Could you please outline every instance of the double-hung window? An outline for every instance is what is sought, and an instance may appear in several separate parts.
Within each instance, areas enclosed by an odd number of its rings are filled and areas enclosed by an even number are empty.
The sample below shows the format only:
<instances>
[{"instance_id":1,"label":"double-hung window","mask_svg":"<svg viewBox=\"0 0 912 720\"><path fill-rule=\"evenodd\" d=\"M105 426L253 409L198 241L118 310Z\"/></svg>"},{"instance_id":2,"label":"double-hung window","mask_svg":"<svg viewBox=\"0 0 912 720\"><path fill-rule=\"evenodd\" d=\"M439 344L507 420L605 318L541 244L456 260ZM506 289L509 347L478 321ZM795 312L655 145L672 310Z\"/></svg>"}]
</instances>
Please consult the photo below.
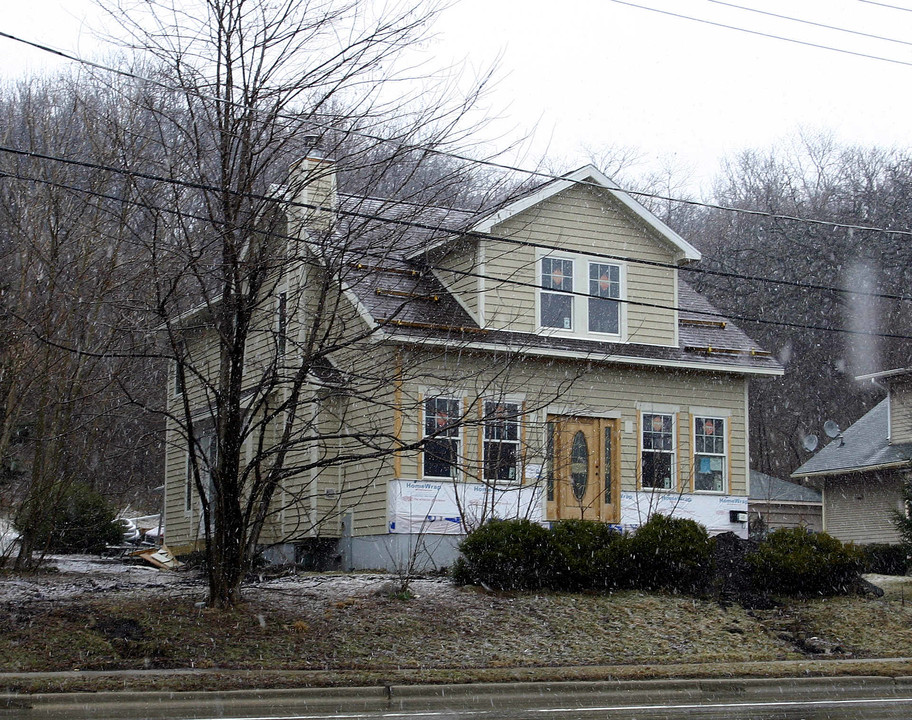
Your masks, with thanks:
<instances>
[{"instance_id":1,"label":"double-hung window","mask_svg":"<svg viewBox=\"0 0 912 720\"><path fill-rule=\"evenodd\" d=\"M622 332L623 271L621 265L577 256L570 258L549 256L540 258L539 324L542 328L569 332L583 336L590 334L621 336Z\"/></svg>"},{"instance_id":2,"label":"double-hung window","mask_svg":"<svg viewBox=\"0 0 912 720\"><path fill-rule=\"evenodd\" d=\"M674 455L675 451L674 432L674 418L673 414L655 413L642 413L642 432L641 465L642 473L641 484L643 488L664 489L672 489L674 485Z\"/></svg>"},{"instance_id":3,"label":"double-hung window","mask_svg":"<svg viewBox=\"0 0 912 720\"><path fill-rule=\"evenodd\" d=\"M721 418L695 416L694 421L694 489L698 491L725 492L727 458L726 447L726 435L725 420Z\"/></svg>"},{"instance_id":4,"label":"double-hung window","mask_svg":"<svg viewBox=\"0 0 912 720\"><path fill-rule=\"evenodd\" d=\"M573 330L573 313L574 297L568 293L573 293L574 261L569 259L543 257L541 263L540 323L542 327Z\"/></svg>"},{"instance_id":5,"label":"double-hung window","mask_svg":"<svg viewBox=\"0 0 912 720\"><path fill-rule=\"evenodd\" d=\"M518 403L491 401L484 401L484 446L483 450L484 480L516 482L518 478L519 457L519 423L520 407Z\"/></svg>"},{"instance_id":6,"label":"double-hung window","mask_svg":"<svg viewBox=\"0 0 912 720\"><path fill-rule=\"evenodd\" d=\"M423 476L431 478L456 478L459 464L461 439L460 414L460 403L458 399L443 397L429 397L424 400L424 413Z\"/></svg>"},{"instance_id":7,"label":"double-hung window","mask_svg":"<svg viewBox=\"0 0 912 720\"><path fill-rule=\"evenodd\" d=\"M619 265L591 262L588 264L589 276L588 321L588 330L592 332L611 334L620 334L620 269Z\"/></svg>"}]
</instances>

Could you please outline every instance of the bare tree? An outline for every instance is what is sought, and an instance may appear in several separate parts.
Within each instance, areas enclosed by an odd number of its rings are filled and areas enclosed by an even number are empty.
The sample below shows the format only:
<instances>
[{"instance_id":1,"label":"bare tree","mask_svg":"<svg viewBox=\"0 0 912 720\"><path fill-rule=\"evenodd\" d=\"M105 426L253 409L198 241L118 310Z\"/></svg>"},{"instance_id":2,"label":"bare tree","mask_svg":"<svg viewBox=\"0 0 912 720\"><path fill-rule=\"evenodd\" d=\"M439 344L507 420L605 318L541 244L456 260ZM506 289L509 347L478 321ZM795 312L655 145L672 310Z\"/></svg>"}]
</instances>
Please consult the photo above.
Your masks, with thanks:
<instances>
[{"instance_id":1,"label":"bare tree","mask_svg":"<svg viewBox=\"0 0 912 720\"><path fill-rule=\"evenodd\" d=\"M753 468L784 477L808 457L801 437L818 431L824 421L831 418L844 426L856 420L875 401L877 393L853 381L856 375L889 367L908 366L909 341L883 335L912 335L908 297L910 259L908 239L900 235L842 227L838 224L903 229L908 228L911 162L907 152L841 146L828 137L799 137L789 146L765 151L746 151L730 161L715 190L717 204L761 213L751 215L719 211L705 211L695 235L705 253L704 267L731 275L693 275L689 278L725 312L737 317L756 318L762 322L739 321L747 332L777 354L787 367L783 381L758 380L751 396L751 447ZM798 222L788 217L820 219L819 223Z\"/></svg>"},{"instance_id":2,"label":"bare tree","mask_svg":"<svg viewBox=\"0 0 912 720\"><path fill-rule=\"evenodd\" d=\"M110 131L123 123L118 115L119 99L98 91L75 75L27 82L5 93L0 128L4 147L20 148L20 153L2 156L4 182L0 190L0 284L3 288L0 310L6 341L0 349L2 408L0 415L0 456L8 477L10 510L22 538L16 566L29 567L44 553L48 520L77 481L105 494L116 486L116 497L125 502L149 476L128 460L141 454L153 432L139 413L128 411L117 387L118 379L138 369L121 344L128 299L136 283L136 256L124 244L130 234L131 207L123 203L121 179L101 168L112 161ZM51 161L47 153L81 158L83 165ZM155 462L145 462L145 470L154 475ZM132 483L131 471L142 478Z\"/></svg>"},{"instance_id":3,"label":"bare tree","mask_svg":"<svg viewBox=\"0 0 912 720\"><path fill-rule=\"evenodd\" d=\"M198 532L205 541L210 603L224 607L238 601L240 584L260 543L276 513L295 514L299 489L288 481L398 450L390 433L355 424L344 407L368 396L378 411L393 412L395 356L355 361L358 345L371 343L375 328L359 328L340 289L378 276L390 252L406 236L406 228L428 204L465 186L466 166L441 164L432 151L458 140L476 93L451 101L449 85L426 95L421 104L393 90L395 58L420 39L439 8L429 3L391 4L375 15L372 5L360 2L202 0L179 7L154 1L109 7L133 37L133 45L159 63L162 81L149 103L156 122L143 132L158 144L158 183L143 190L155 217L144 242L152 278L145 298L158 316L166 354L173 359L172 401L167 412L170 443L189 449L189 476L202 510ZM398 202L335 200L345 183L399 196ZM435 184L426 181L424 167L436 161ZM335 162L314 155L315 143Z\"/></svg>"}]
</instances>

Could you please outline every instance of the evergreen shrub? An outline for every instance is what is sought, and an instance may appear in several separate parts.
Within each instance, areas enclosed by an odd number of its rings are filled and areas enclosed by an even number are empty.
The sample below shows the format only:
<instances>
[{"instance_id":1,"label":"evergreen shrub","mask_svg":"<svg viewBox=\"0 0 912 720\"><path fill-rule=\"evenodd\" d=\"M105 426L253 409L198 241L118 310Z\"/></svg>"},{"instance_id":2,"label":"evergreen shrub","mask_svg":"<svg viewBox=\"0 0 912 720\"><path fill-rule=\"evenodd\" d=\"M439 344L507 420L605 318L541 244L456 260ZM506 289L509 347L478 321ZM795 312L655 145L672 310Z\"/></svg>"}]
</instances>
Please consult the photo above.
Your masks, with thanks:
<instances>
[{"instance_id":1,"label":"evergreen shrub","mask_svg":"<svg viewBox=\"0 0 912 720\"><path fill-rule=\"evenodd\" d=\"M454 564L452 572L456 584L479 584L495 590L535 590L551 587L554 571L559 565L559 555L550 532L539 524L524 519L520 520L492 520L470 533L460 544L460 556Z\"/></svg>"},{"instance_id":2,"label":"evergreen shrub","mask_svg":"<svg viewBox=\"0 0 912 720\"><path fill-rule=\"evenodd\" d=\"M602 522L587 520L562 520L552 524L551 534L558 556L557 564L552 576L553 589L568 591L611 589L622 584L626 576L626 553L620 549L626 540L621 533Z\"/></svg>"},{"instance_id":3,"label":"evergreen shrub","mask_svg":"<svg viewBox=\"0 0 912 720\"><path fill-rule=\"evenodd\" d=\"M862 558L864 572L888 575L905 575L909 565L909 548L902 544L892 544L881 543L863 545L858 548Z\"/></svg>"},{"instance_id":4,"label":"evergreen shrub","mask_svg":"<svg viewBox=\"0 0 912 720\"><path fill-rule=\"evenodd\" d=\"M845 544L825 533L814 533L801 528L782 528L773 532L746 558L752 573L755 586L773 593L797 595L831 595L848 593L856 584L862 564L861 554L853 547Z\"/></svg>"},{"instance_id":5,"label":"evergreen shrub","mask_svg":"<svg viewBox=\"0 0 912 720\"><path fill-rule=\"evenodd\" d=\"M37 548L46 548L53 553L102 553L107 546L120 543L122 539L122 528L115 522L116 511L99 493L86 484L78 482L69 486L58 501L32 530ZM16 527L21 531L25 529Z\"/></svg>"},{"instance_id":6,"label":"evergreen shrub","mask_svg":"<svg viewBox=\"0 0 912 720\"><path fill-rule=\"evenodd\" d=\"M660 514L654 514L626 541L629 566L628 586L645 590L663 590L682 593L699 594L705 593L713 578L713 545L705 528L694 520L670 517Z\"/></svg>"}]
</instances>

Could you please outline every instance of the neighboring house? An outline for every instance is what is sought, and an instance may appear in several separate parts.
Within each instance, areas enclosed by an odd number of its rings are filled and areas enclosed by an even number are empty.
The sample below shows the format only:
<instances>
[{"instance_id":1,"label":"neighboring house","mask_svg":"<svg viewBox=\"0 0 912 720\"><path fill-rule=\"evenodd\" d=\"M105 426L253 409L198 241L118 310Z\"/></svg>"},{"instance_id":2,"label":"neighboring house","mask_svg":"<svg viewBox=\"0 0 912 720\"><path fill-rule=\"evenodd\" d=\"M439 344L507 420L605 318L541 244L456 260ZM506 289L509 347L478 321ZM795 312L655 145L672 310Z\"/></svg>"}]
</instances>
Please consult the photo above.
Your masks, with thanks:
<instances>
[{"instance_id":1,"label":"neighboring house","mask_svg":"<svg viewBox=\"0 0 912 720\"><path fill-rule=\"evenodd\" d=\"M887 387L888 396L792 473L792 477L804 480L821 489L823 498L823 526L825 531L843 541L859 543L895 543L900 539L892 521L894 512L903 510L902 485L912 479L912 367L863 376L857 379L874 381Z\"/></svg>"},{"instance_id":2,"label":"neighboring house","mask_svg":"<svg viewBox=\"0 0 912 720\"><path fill-rule=\"evenodd\" d=\"M773 477L751 469L750 478L749 509L751 521L759 517L768 530L801 527L817 532L822 531L822 499L820 491Z\"/></svg>"},{"instance_id":3,"label":"neighboring house","mask_svg":"<svg viewBox=\"0 0 912 720\"><path fill-rule=\"evenodd\" d=\"M540 522L583 517L633 529L655 510L697 519L713 533L732 531L746 537L748 501L748 383L751 376L781 376L781 365L686 284L678 268L701 259L698 251L595 168L588 166L536 188L487 216L427 207L411 215L415 232L384 244L382 223L364 244L363 260L350 261L341 292L346 333L370 335L356 352L344 347L328 357L327 377L314 382L320 404L308 410L329 436L373 434L378 450L376 455L287 479L281 507L264 538L271 542L308 545L308 538L336 539L345 568L384 568L422 540L436 565L449 563L460 535L489 517L525 516ZM186 454L173 434L167 446L166 539L172 548L190 547L199 537L195 489L186 480ZM393 216L402 207L339 194L320 204L337 208L337 217L320 220L331 237L351 237L351 218L370 214ZM396 370L376 386L376 398L353 386L386 367ZM309 234L308 219L292 206L288 231ZM320 450L327 457L355 452L338 439ZM188 338L189 352L206 353L205 331ZM282 312L294 281L283 284ZM311 248L318 263L327 243ZM299 168L327 160L307 158ZM168 395L177 404L182 389Z\"/></svg>"}]
</instances>

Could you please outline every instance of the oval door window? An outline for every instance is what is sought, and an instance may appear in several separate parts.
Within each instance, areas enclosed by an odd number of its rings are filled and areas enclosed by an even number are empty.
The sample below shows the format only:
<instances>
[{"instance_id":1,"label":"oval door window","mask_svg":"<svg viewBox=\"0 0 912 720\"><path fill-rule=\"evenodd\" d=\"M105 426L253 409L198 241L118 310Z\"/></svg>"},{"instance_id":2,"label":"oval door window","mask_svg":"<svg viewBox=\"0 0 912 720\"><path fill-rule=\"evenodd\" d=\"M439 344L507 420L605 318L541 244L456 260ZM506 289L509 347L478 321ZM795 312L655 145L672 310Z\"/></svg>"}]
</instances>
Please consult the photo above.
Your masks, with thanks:
<instances>
[{"instance_id":1,"label":"oval door window","mask_svg":"<svg viewBox=\"0 0 912 720\"><path fill-rule=\"evenodd\" d=\"M571 466L570 470L572 491L578 501L582 501L585 495L588 484L589 464L589 456L588 447L585 435L582 431L577 431L573 439L571 450Z\"/></svg>"}]
</instances>

